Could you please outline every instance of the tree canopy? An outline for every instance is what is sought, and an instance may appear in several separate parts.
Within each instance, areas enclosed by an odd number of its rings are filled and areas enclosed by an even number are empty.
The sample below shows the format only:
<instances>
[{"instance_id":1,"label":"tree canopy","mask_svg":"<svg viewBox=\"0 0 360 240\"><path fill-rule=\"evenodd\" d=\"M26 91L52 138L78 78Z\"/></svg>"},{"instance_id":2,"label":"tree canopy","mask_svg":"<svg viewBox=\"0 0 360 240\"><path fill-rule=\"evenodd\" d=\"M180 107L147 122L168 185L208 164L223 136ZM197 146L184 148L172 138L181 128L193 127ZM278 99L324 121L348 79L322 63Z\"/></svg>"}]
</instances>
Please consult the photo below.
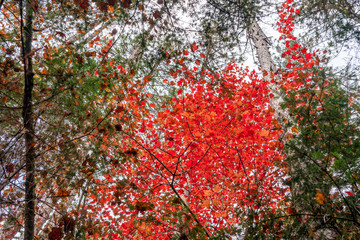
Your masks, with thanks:
<instances>
[{"instance_id":1,"label":"tree canopy","mask_svg":"<svg viewBox=\"0 0 360 240\"><path fill-rule=\"evenodd\" d=\"M360 237L359 142L359 113L358 58L360 5L355 1L313 1L309 0L263 1L229 1L213 0L195 1L159 0L155 1L139 0L1 0L0 5L0 219L1 239L250 239L356 239Z\"/></svg>"}]
</instances>

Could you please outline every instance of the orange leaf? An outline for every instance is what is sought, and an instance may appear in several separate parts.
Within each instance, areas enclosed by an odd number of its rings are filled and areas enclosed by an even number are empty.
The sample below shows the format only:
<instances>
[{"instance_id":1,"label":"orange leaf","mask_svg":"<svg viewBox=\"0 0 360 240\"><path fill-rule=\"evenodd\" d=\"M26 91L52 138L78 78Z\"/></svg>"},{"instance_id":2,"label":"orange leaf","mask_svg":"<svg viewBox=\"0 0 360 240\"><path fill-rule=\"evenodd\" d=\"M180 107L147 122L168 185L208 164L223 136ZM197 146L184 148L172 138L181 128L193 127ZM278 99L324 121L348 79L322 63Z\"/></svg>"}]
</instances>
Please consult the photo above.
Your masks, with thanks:
<instances>
[{"instance_id":1,"label":"orange leaf","mask_svg":"<svg viewBox=\"0 0 360 240\"><path fill-rule=\"evenodd\" d=\"M267 137L269 135L269 131L265 129L263 129L261 130L259 135L263 137Z\"/></svg>"},{"instance_id":2,"label":"orange leaf","mask_svg":"<svg viewBox=\"0 0 360 240\"><path fill-rule=\"evenodd\" d=\"M207 199L203 201L202 206L202 207L207 208L211 207L210 206L210 201L211 200Z\"/></svg>"},{"instance_id":3,"label":"orange leaf","mask_svg":"<svg viewBox=\"0 0 360 240\"><path fill-rule=\"evenodd\" d=\"M215 191L213 192L220 192L222 188L219 184L218 185L217 184L213 190Z\"/></svg>"},{"instance_id":4,"label":"orange leaf","mask_svg":"<svg viewBox=\"0 0 360 240\"><path fill-rule=\"evenodd\" d=\"M326 200L324 194L320 191L322 190L317 189L316 192L316 197L315 197L317 202L321 204L327 203L326 202Z\"/></svg>"},{"instance_id":5,"label":"orange leaf","mask_svg":"<svg viewBox=\"0 0 360 240\"><path fill-rule=\"evenodd\" d=\"M5 95L2 100L2 103L5 104L8 100L8 96Z\"/></svg>"},{"instance_id":6,"label":"orange leaf","mask_svg":"<svg viewBox=\"0 0 360 240\"><path fill-rule=\"evenodd\" d=\"M30 148L35 146L37 144L34 142L30 143L28 145L29 149Z\"/></svg>"},{"instance_id":7,"label":"orange leaf","mask_svg":"<svg viewBox=\"0 0 360 240\"><path fill-rule=\"evenodd\" d=\"M299 133L297 127L296 128L295 126L291 128L292 132L296 133L297 135Z\"/></svg>"},{"instance_id":8,"label":"orange leaf","mask_svg":"<svg viewBox=\"0 0 360 240\"><path fill-rule=\"evenodd\" d=\"M212 191L210 190L205 190L204 193L205 196L211 196L212 195Z\"/></svg>"}]
</instances>

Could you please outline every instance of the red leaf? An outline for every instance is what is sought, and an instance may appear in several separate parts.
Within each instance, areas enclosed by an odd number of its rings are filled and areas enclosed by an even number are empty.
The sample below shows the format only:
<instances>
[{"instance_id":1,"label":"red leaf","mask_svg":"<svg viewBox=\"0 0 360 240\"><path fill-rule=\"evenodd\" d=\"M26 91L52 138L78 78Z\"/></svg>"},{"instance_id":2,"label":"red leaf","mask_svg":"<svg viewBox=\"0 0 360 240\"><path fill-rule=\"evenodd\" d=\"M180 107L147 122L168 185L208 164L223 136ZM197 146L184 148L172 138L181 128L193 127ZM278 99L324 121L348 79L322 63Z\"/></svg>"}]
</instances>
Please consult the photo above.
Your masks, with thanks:
<instances>
[{"instance_id":1,"label":"red leaf","mask_svg":"<svg viewBox=\"0 0 360 240\"><path fill-rule=\"evenodd\" d=\"M195 43L195 41L192 45L191 43L191 51L194 52L198 49L198 47Z\"/></svg>"},{"instance_id":2,"label":"red leaf","mask_svg":"<svg viewBox=\"0 0 360 240\"><path fill-rule=\"evenodd\" d=\"M346 192L348 195L349 196L354 196L354 193L350 191L346 191Z\"/></svg>"}]
</instances>

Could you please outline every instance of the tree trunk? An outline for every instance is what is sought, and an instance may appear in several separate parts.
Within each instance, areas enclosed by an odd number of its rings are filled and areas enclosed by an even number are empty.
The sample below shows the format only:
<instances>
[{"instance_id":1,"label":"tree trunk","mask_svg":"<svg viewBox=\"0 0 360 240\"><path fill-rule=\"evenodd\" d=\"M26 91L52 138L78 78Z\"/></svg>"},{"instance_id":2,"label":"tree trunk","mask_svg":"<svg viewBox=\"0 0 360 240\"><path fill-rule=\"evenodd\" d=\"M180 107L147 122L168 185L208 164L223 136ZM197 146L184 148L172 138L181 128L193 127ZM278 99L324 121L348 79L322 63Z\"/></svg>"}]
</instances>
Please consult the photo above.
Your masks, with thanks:
<instances>
[{"instance_id":1,"label":"tree trunk","mask_svg":"<svg viewBox=\"0 0 360 240\"><path fill-rule=\"evenodd\" d=\"M24 67L24 76L25 80L23 102L23 114L22 112L25 135L25 148L26 152L25 155L26 169L25 192L25 215L24 236L24 240L30 240L34 239L35 213L35 162L36 156L35 151L34 122L34 118L32 104L32 93L34 84L31 54L33 27L33 11L31 1L26 1L25 6L26 15L25 26L23 26L23 15L22 10L23 1L21 0L20 3L21 27L21 31L22 51Z\"/></svg>"},{"instance_id":2,"label":"tree trunk","mask_svg":"<svg viewBox=\"0 0 360 240\"><path fill-rule=\"evenodd\" d=\"M255 19L252 19L247 29L247 33L248 37L253 43L256 49L257 59L259 60L262 70L268 72L268 75L263 78L267 81L270 81L271 79L270 73L275 73L277 70L276 66L271 57L269 49L269 43L268 39L258 24ZM275 97L270 100L270 104L274 111L275 118L282 127L284 132L280 140L284 145L287 143L286 134L291 131L286 127L286 123L285 119L292 121L287 111L281 107L283 100L282 96L279 95L278 90L279 88L276 74L274 83L269 83L269 87L271 91ZM315 233L314 238L319 239L322 234L328 239L332 239L336 238L336 234L333 230L324 228L325 229L317 229L317 226L321 224L321 222L315 220L310 224L310 228L313 229ZM291 176L300 169L305 169L306 167L301 159L298 159L298 161L289 166L289 175ZM291 194L293 196L297 196L302 195L303 191L301 187L302 183L301 182L297 182L290 186ZM301 207L301 203L293 202L295 208L297 212L307 214L307 213L312 214ZM289 157L293 154L291 151L287 153Z\"/></svg>"},{"instance_id":3,"label":"tree trunk","mask_svg":"<svg viewBox=\"0 0 360 240\"><path fill-rule=\"evenodd\" d=\"M271 78L271 73L276 73L277 69L275 64L272 59L269 49L269 44L270 44L268 39L260 27L255 19L252 19L250 23L247 28L247 34L248 38L252 41L254 45L256 50L257 58L260 64L262 70L268 73L264 78L266 81L270 82ZM275 83L269 83L269 88L274 95L274 96L270 101L270 106L275 110L274 114L277 121L283 127L284 133L281 140L285 145L286 140L285 136L287 132L284 122L285 119L290 120L289 115L286 111L281 108L281 103L283 102L283 98L279 95L278 90L279 87L277 81L277 76L275 76Z\"/></svg>"}]
</instances>

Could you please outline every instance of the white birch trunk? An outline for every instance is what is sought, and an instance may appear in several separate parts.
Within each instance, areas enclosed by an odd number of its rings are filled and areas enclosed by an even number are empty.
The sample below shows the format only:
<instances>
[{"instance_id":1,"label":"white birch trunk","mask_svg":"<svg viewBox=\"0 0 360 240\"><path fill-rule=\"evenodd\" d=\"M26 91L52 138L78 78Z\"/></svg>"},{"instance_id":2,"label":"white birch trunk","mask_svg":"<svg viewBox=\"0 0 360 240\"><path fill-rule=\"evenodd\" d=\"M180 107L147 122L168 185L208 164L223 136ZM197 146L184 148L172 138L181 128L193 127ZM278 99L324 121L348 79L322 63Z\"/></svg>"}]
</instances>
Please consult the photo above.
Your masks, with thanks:
<instances>
[{"instance_id":1,"label":"white birch trunk","mask_svg":"<svg viewBox=\"0 0 360 240\"><path fill-rule=\"evenodd\" d=\"M257 22L253 19L249 25L247 29L247 34L248 38L252 41L256 50L257 58L260 64L261 69L269 74L263 78L269 82L271 81L271 73L276 73L277 69L275 64L272 59L269 49L269 41ZM289 115L286 111L281 108L281 104L284 102L283 97L279 95L278 88L279 90L278 82L278 78L275 74L275 83L270 83L269 84L269 88L271 92L274 96L270 101L270 106L275 110L274 114L277 121L283 128L285 134L287 133L284 122L285 119L290 120ZM285 144L286 142L286 138L282 137L281 141Z\"/></svg>"},{"instance_id":2,"label":"white birch trunk","mask_svg":"<svg viewBox=\"0 0 360 240\"><path fill-rule=\"evenodd\" d=\"M272 59L269 49L269 44L270 44L268 39L255 19L252 19L247 29L247 34L248 38L252 41L254 45L256 50L257 58L260 64L262 70L267 72L269 74L263 78L269 82L271 79L271 73L276 73L277 69L275 64ZM279 85L278 76L275 75L275 83L269 83L269 87L270 91L275 95L270 101L270 106L275 110L274 114L275 118L282 127L284 132L280 140L286 145L287 141L286 135L292 131L286 127L286 121L284 122L285 119L291 121L289 114L286 109L282 109L281 105L284 101L283 97L278 93ZM315 239L320 239L322 234L328 239L334 239L338 236L333 230L329 229L316 229L319 223L317 221L313 221L310 226L314 231L314 235ZM301 184L296 184L291 188L292 195L300 195L302 191L301 187L300 189ZM290 174L300 168L300 169L305 167L303 162L299 161L298 163L293 166L289 169ZM306 213L299 206L295 206L298 212L302 213ZM287 154L291 154L291 152Z\"/></svg>"}]
</instances>

